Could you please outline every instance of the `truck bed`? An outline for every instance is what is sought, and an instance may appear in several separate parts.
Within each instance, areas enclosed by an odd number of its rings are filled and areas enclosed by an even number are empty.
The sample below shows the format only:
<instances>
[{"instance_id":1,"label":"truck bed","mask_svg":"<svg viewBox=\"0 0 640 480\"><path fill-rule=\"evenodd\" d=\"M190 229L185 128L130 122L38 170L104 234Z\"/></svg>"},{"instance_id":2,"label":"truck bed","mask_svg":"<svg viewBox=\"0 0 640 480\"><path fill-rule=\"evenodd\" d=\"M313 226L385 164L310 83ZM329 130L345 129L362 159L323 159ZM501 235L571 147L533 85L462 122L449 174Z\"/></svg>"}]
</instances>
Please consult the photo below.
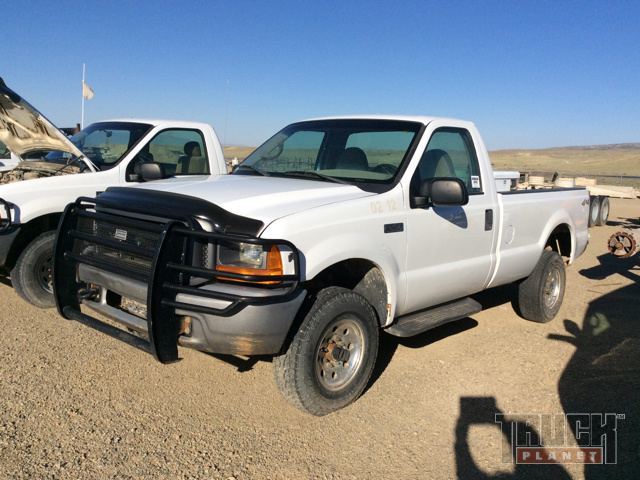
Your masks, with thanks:
<instances>
[{"instance_id":1,"label":"truck bed","mask_svg":"<svg viewBox=\"0 0 640 480\"><path fill-rule=\"evenodd\" d=\"M529 190L516 190L497 194L498 198L500 217L497 222L498 233L496 253L496 267L488 286L495 286L509 283L528 276L534 268L547 239L558 226L565 225L575 233L575 245L571 245L571 253L568 257L569 263L586 248L588 237L587 222L588 224L589 196L588 192L584 187L566 188L555 187L551 189Z\"/></svg>"}]
</instances>

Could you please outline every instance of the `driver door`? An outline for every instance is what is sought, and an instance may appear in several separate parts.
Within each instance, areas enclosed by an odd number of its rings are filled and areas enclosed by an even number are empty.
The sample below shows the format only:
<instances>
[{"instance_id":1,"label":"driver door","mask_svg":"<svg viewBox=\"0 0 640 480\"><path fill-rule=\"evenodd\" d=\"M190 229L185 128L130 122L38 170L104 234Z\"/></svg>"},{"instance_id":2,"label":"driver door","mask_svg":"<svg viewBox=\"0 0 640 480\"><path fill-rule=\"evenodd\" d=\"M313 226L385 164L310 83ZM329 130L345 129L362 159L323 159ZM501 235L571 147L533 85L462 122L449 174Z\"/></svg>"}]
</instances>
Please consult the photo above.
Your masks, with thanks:
<instances>
[{"instance_id":1,"label":"driver door","mask_svg":"<svg viewBox=\"0 0 640 480\"><path fill-rule=\"evenodd\" d=\"M407 301L404 314L469 295L484 288L492 266L492 249L494 230L489 218L494 207L491 195L483 189L483 183L491 180L482 178L471 134L465 128L437 128L432 135L411 181L411 195L415 195L421 180L446 177L457 177L466 184L469 195L469 203L463 206L442 206L410 207L408 214L408 250L406 270L407 274Z\"/></svg>"}]
</instances>

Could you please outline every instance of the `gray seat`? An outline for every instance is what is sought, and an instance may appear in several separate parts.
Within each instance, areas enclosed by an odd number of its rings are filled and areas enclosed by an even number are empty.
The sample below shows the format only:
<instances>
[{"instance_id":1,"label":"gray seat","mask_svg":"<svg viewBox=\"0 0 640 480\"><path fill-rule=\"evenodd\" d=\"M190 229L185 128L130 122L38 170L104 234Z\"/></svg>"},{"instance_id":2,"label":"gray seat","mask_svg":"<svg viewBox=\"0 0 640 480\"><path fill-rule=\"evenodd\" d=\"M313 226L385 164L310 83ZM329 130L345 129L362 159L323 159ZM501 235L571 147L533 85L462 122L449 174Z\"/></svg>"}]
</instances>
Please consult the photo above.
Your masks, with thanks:
<instances>
[{"instance_id":1,"label":"gray seat","mask_svg":"<svg viewBox=\"0 0 640 480\"><path fill-rule=\"evenodd\" d=\"M201 148L199 143L195 141L190 141L185 144L183 150L185 155L181 155L178 160L176 170L176 174L182 174L201 173L207 170L206 165L206 159L201 154Z\"/></svg>"},{"instance_id":2,"label":"gray seat","mask_svg":"<svg viewBox=\"0 0 640 480\"><path fill-rule=\"evenodd\" d=\"M451 177L456 177L456 176L452 160L446 151L439 149L434 149L426 152L426 153L421 160L419 167L421 180L425 180L434 178Z\"/></svg>"},{"instance_id":3,"label":"gray seat","mask_svg":"<svg viewBox=\"0 0 640 480\"><path fill-rule=\"evenodd\" d=\"M367 171L369 168L368 161L365 152L361 149L357 147L349 147L344 150L337 159L335 167L337 169L356 170Z\"/></svg>"}]
</instances>

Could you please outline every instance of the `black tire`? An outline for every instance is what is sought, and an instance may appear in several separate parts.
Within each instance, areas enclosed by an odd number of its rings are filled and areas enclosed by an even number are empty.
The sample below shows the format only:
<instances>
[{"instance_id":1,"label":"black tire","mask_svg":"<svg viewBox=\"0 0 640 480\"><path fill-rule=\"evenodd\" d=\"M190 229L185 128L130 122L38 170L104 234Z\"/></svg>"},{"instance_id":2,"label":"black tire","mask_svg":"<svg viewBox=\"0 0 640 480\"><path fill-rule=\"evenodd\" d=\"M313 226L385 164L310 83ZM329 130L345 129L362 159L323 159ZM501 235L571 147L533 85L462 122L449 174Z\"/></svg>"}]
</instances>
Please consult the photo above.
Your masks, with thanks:
<instances>
[{"instance_id":1,"label":"black tire","mask_svg":"<svg viewBox=\"0 0 640 480\"><path fill-rule=\"evenodd\" d=\"M546 323L552 320L557 314L562 304L566 281L565 267L561 256L556 252L549 250L545 250L530 276L520 283L518 289L518 306L519 314L525 319L541 323Z\"/></svg>"},{"instance_id":2,"label":"black tire","mask_svg":"<svg viewBox=\"0 0 640 480\"><path fill-rule=\"evenodd\" d=\"M51 308L55 306L55 301L52 288L53 270L53 254L55 238L55 232L51 231L41 234L29 243L20 255L11 273L11 282L17 293L26 301L39 308Z\"/></svg>"},{"instance_id":3,"label":"black tire","mask_svg":"<svg viewBox=\"0 0 640 480\"><path fill-rule=\"evenodd\" d=\"M599 202L600 204L597 218L596 223L597 226L601 226L606 225L609 216L610 206L609 197L605 196L599 196Z\"/></svg>"},{"instance_id":4,"label":"black tire","mask_svg":"<svg viewBox=\"0 0 640 480\"><path fill-rule=\"evenodd\" d=\"M600 211L600 198L597 196L590 196L589 215L588 227L592 227L596 225L599 217Z\"/></svg>"},{"instance_id":5,"label":"black tire","mask_svg":"<svg viewBox=\"0 0 640 480\"><path fill-rule=\"evenodd\" d=\"M274 375L277 386L288 401L301 410L316 416L325 415L349 405L359 397L367 385L375 365L378 347L379 329L376 315L373 308L364 297L347 289L336 287L330 287L319 292L312 306L292 340L286 352L274 359ZM343 343L343 335L352 335L353 343ZM327 344L325 340L331 335L336 335ZM358 349L356 337L363 341ZM350 328L342 328L349 324ZM336 326L340 331L336 332Z\"/></svg>"}]
</instances>

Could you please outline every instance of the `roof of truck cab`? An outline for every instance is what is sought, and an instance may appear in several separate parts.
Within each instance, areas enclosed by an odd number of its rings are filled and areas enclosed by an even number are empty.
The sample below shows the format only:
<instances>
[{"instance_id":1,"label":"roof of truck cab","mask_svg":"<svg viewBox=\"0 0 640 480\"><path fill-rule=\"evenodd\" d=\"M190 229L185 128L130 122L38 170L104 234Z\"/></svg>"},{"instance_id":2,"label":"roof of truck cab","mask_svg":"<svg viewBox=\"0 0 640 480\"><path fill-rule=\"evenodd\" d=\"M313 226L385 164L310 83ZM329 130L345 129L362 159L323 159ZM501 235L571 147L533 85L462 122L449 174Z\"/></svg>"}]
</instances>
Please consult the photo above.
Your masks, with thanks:
<instances>
[{"instance_id":1,"label":"roof of truck cab","mask_svg":"<svg viewBox=\"0 0 640 480\"><path fill-rule=\"evenodd\" d=\"M437 121L447 123L451 122L460 123L473 123L467 120L432 116L410 115L398 115L376 114L355 114L351 115L345 115L325 117L311 118L303 121L334 120L382 120L405 121L415 122L425 124L425 125L433 121Z\"/></svg>"},{"instance_id":2,"label":"roof of truck cab","mask_svg":"<svg viewBox=\"0 0 640 480\"><path fill-rule=\"evenodd\" d=\"M181 120L163 119L141 118L114 118L97 121L93 123L116 122L125 122L147 124L158 126L177 126L190 128L194 127L211 126L207 123Z\"/></svg>"}]
</instances>

